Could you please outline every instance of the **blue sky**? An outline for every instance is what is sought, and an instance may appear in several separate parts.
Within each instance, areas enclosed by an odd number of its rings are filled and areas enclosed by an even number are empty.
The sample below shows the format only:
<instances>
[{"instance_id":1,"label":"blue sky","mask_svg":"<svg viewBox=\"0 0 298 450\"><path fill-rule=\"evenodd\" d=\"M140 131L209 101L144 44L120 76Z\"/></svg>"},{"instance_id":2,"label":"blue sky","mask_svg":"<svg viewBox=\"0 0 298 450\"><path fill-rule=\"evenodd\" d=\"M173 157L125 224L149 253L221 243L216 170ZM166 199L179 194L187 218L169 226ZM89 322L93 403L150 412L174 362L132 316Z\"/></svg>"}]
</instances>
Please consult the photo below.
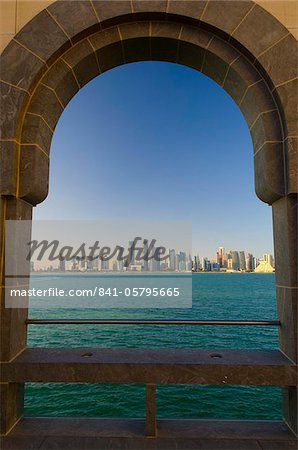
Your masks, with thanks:
<instances>
[{"instance_id":1,"label":"blue sky","mask_svg":"<svg viewBox=\"0 0 298 450\"><path fill-rule=\"evenodd\" d=\"M34 219L124 219L191 220L193 225L193 250L203 256L213 257L217 247L222 245L229 249L252 251L257 257L272 250L272 229L271 208L258 199L254 191L253 160L253 149L248 127L238 107L225 91L210 79L195 70L174 64L158 62L141 62L118 67L103 74L90 82L72 99L58 122L52 142L50 169L50 191L47 199L35 208Z\"/></svg>"}]
</instances>

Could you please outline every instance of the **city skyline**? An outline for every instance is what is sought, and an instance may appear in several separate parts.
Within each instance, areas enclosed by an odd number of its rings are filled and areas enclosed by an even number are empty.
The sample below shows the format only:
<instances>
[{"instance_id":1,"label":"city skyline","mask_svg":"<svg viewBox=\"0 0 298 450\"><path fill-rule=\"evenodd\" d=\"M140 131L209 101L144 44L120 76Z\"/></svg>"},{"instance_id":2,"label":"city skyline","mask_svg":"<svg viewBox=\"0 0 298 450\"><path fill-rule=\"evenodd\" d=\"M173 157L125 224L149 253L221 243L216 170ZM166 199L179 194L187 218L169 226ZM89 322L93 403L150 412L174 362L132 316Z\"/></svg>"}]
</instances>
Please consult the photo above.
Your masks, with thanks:
<instances>
[{"instance_id":1,"label":"city skyline","mask_svg":"<svg viewBox=\"0 0 298 450\"><path fill-rule=\"evenodd\" d=\"M148 240L144 239L141 245L137 248L133 247L133 241L129 241L128 248L131 252L129 257L128 264L124 263L123 259L115 257L106 259L99 256L90 257L86 256L69 259L62 257L56 264L52 265L35 266L36 261L31 261L31 272L53 271L64 272L68 271L83 272L187 272L210 272L215 271L220 272L253 272L259 269L260 272L273 272L275 268L274 258L272 254L266 253L259 257L243 250L228 250L227 252L223 246L218 247L215 258L209 258L198 253L194 254L188 254L184 251L169 248L165 253L166 257L161 260L155 259L155 251L160 247L152 247L152 254L148 252ZM143 256L139 259L136 253L141 249L145 250Z\"/></svg>"},{"instance_id":2,"label":"city skyline","mask_svg":"<svg viewBox=\"0 0 298 450\"><path fill-rule=\"evenodd\" d=\"M275 268L274 256L270 253L265 253L260 257L254 255L253 253L242 250L230 250L226 251L225 247L221 246L217 249L215 258L209 258L205 256L199 256L199 254L192 257L194 262L193 269L195 272L202 271L221 271L252 272L259 269L260 272L272 272Z\"/></svg>"}]
</instances>

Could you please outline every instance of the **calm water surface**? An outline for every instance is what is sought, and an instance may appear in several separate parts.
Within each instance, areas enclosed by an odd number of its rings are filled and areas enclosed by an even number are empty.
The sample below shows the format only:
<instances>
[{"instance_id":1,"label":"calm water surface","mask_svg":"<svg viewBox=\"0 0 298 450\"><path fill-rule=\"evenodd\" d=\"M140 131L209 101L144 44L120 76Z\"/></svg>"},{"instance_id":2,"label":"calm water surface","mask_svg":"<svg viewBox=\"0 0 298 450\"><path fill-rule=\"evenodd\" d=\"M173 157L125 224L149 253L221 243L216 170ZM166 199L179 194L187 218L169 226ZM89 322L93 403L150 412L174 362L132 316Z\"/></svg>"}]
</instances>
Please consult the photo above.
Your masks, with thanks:
<instances>
[{"instance_id":1,"label":"calm water surface","mask_svg":"<svg viewBox=\"0 0 298 450\"><path fill-rule=\"evenodd\" d=\"M31 325L29 329L29 345L33 347L132 347L155 348L165 347L222 349L230 348L274 349L278 347L278 331L276 327L198 326L140 326L124 325L120 326L102 325L51 325L37 326ZM30 318L121 318L212 319L273 320L277 318L274 274L194 274L192 278L193 288L193 309L135 310L124 310L108 309L104 310L34 309L30 311ZM157 413L159 417L226 418L261 419L279 419L281 415L281 390L277 387L237 386L165 386L157 388ZM141 385L120 385L41 383L26 384L25 415L54 416L114 416L141 417L145 416L145 387ZM44 282L48 276L52 286L51 277L43 274ZM32 279L32 286L38 277L36 274ZM60 275L64 277L69 286L68 275Z\"/></svg>"}]
</instances>

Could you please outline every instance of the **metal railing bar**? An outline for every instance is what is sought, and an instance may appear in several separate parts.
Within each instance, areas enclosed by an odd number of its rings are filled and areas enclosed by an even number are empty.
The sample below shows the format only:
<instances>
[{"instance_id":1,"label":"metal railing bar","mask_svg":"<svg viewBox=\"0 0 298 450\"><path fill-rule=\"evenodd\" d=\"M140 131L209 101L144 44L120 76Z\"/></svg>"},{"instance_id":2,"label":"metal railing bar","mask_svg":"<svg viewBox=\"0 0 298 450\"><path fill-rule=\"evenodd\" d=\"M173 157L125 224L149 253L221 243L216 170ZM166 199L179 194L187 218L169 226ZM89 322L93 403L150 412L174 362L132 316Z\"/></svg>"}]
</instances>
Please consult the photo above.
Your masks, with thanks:
<instances>
[{"instance_id":1,"label":"metal railing bar","mask_svg":"<svg viewBox=\"0 0 298 450\"><path fill-rule=\"evenodd\" d=\"M79 325L83 324L94 325L208 325L249 326L280 326L280 321L276 320L252 320L248 321L244 320L203 320L181 319L183 320L175 319L26 319L26 325L43 325L47 324L64 325Z\"/></svg>"}]
</instances>

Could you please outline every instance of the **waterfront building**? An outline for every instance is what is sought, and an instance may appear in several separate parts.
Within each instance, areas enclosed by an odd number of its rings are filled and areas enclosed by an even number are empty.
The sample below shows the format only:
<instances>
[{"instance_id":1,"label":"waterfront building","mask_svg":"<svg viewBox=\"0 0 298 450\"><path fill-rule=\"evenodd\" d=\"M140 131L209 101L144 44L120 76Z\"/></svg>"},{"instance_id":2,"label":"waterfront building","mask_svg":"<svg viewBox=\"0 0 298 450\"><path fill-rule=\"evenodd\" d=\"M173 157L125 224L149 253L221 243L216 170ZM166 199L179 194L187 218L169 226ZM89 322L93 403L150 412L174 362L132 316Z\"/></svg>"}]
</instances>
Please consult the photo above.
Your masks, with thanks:
<instances>
[{"instance_id":1,"label":"waterfront building","mask_svg":"<svg viewBox=\"0 0 298 450\"><path fill-rule=\"evenodd\" d=\"M149 270L154 272L159 271L161 270L161 266L160 261L154 258L149 261L150 267L150 269ZM155 246L152 250L152 255L154 255L157 249Z\"/></svg>"},{"instance_id":2,"label":"waterfront building","mask_svg":"<svg viewBox=\"0 0 298 450\"><path fill-rule=\"evenodd\" d=\"M273 273L274 271L274 269L270 263L263 259L259 261L259 265L255 268L254 272L259 273Z\"/></svg>"},{"instance_id":3,"label":"waterfront building","mask_svg":"<svg viewBox=\"0 0 298 450\"><path fill-rule=\"evenodd\" d=\"M140 264L136 264L132 265L131 263L129 270L133 272L141 272L142 270L142 266Z\"/></svg>"},{"instance_id":4,"label":"waterfront building","mask_svg":"<svg viewBox=\"0 0 298 450\"><path fill-rule=\"evenodd\" d=\"M213 261L209 263L209 270L212 271L219 271L220 269L220 264L217 262Z\"/></svg>"},{"instance_id":5,"label":"waterfront building","mask_svg":"<svg viewBox=\"0 0 298 450\"><path fill-rule=\"evenodd\" d=\"M232 251L232 269L235 271L239 271L240 269L240 260L238 251Z\"/></svg>"},{"instance_id":6,"label":"waterfront building","mask_svg":"<svg viewBox=\"0 0 298 450\"><path fill-rule=\"evenodd\" d=\"M187 267L187 271L191 271L192 269L192 258L190 254L188 256Z\"/></svg>"},{"instance_id":7,"label":"waterfront building","mask_svg":"<svg viewBox=\"0 0 298 450\"><path fill-rule=\"evenodd\" d=\"M175 258L176 264L175 262L176 266L176 270L180 269L179 268L179 254L176 254Z\"/></svg>"},{"instance_id":8,"label":"waterfront building","mask_svg":"<svg viewBox=\"0 0 298 450\"><path fill-rule=\"evenodd\" d=\"M88 271L95 271L97 268L97 258L95 259L91 258L87 258L86 263L87 272Z\"/></svg>"},{"instance_id":9,"label":"waterfront building","mask_svg":"<svg viewBox=\"0 0 298 450\"><path fill-rule=\"evenodd\" d=\"M194 256L192 267L192 271L195 272L199 271L197 269L198 265L197 262L197 258L198 257Z\"/></svg>"},{"instance_id":10,"label":"waterfront building","mask_svg":"<svg viewBox=\"0 0 298 450\"><path fill-rule=\"evenodd\" d=\"M123 271L123 266L124 266L123 264L123 260L119 260L117 261L118 265L118 271Z\"/></svg>"},{"instance_id":11,"label":"waterfront building","mask_svg":"<svg viewBox=\"0 0 298 450\"><path fill-rule=\"evenodd\" d=\"M204 271L208 271L210 266L210 263L208 259L209 258L203 257L201 261L202 269Z\"/></svg>"},{"instance_id":12,"label":"waterfront building","mask_svg":"<svg viewBox=\"0 0 298 450\"><path fill-rule=\"evenodd\" d=\"M217 262L220 266L220 268L224 267L225 265L226 257L225 252L225 248L223 247L219 247L216 256Z\"/></svg>"},{"instance_id":13,"label":"waterfront building","mask_svg":"<svg viewBox=\"0 0 298 450\"><path fill-rule=\"evenodd\" d=\"M61 272L65 272L65 260L66 259L63 258L59 259L59 263L58 270Z\"/></svg>"},{"instance_id":14,"label":"waterfront building","mask_svg":"<svg viewBox=\"0 0 298 450\"><path fill-rule=\"evenodd\" d=\"M133 265L135 264L135 251L133 251L131 255L131 259L130 264ZM133 244L133 241L129 241L129 252Z\"/></svg>"},{"instance_id":15,"label":"waterfront building","mask_svg":"<svg viewBox=\"0 0 298 450\"><path fill-rule=\"evenodd\" d=\"M176 269L176 254L174 249L170 249L169 252L169 267L171 271L175 271Z\"/></svg>"},{"instance_id":16,"label":"waterfront building","mask_svg":"<svg viewBox=\"0 0 298 450\"><path fill-rule=\"evenodd\" d=\"M86 259L80 259L79 266L79 270L84 271L87 269L87 263Z\"/></svg>"},{"instance_id":17,"label":"waterfront building","mask_svg":"<svg viewBox=\"0 0 298 450\"><path fill-rule=\"evenodd\" d=\"M178 270L183 272L187 270L187 260L186 253L180 251L179 255L179 259Z\"/></svg>"},{"instance_id":18,"label":"waterfront building","mask_svg":"<svg viewBox=\"0 0 298 450\"><path fill-rule=\"evenodd\" d=\"M110 264L109 266L110 261L108 260L101 260L101 270L104 271L109 271L110 269Z\"/></svg>"},{"instance_id":19,"label":"waterfront building","mask_svg":"<svg viewBox=\"0 0 298 450\"><path fill-rule=\"evenodd\" d=\"M270 264L274 269L274 259L272 255L270 254L264 254L263 256L263 260L267 262L266 263Z\"/></svg>"},{"instance_id":20,"label":"waterfront building","mask_svg":"<svg viewBox=\"0 0 298 450\"><path fill-rule=\"evenodd\" d=\"M246 264L245 253L244 251L240 251L239 254L239 268L241 271L245 271L246 269Z\"/></svg>"},{"instance_id":21,"label":"waterfront building","mask_svg":"<svg viewBox=\"0 0 298 450\"><path fill-rule=\"evenodd\" d=\"M201 266L200 257L198 253L196 257L197 259L197 271L200 271L201 270Z\"/></svg>"},{"instance_id":22,"label":"waterfront building","mask_svg":"<svg viewBox=\"0 0 298 450\"><path fill-rule=\"evenodd\" d=\"M143 267L143 271L147 271L149 270L148 257L148 241L146 238L144 241L144 256Z\"/></svg>"},{"instance_id":23,"label":"waterfront building","mask_svg":"<svg viewBox=\"0 0 298 450\"><path fill-rule=\"evenodd\" d=\"M187 267L186 261L184 260L179 260L179 271L181 272L185 272Z\"/></svg>"},{"instance_id":24,"label":"waterfront building","mask_svg":"<svg viewBox=\"0 0 298 450\"><path fill-rule=\"evenodd\" d=\"M252 254L250 253L248 253L246 257L246 270L249 271L253 271L254 269L254 258Z\"/></svg>"},{"instance_id":25,"label":"waterfront building","mask_svg":"<svg viewBox=\"0 0 298 450\"><path fill-rule=\"evenodd\" d=\"M194 255L193 271L196 272L197 272L201 270L201 266L200 259L199 255L195 256Z\"/></svg>"}]
</instances>

